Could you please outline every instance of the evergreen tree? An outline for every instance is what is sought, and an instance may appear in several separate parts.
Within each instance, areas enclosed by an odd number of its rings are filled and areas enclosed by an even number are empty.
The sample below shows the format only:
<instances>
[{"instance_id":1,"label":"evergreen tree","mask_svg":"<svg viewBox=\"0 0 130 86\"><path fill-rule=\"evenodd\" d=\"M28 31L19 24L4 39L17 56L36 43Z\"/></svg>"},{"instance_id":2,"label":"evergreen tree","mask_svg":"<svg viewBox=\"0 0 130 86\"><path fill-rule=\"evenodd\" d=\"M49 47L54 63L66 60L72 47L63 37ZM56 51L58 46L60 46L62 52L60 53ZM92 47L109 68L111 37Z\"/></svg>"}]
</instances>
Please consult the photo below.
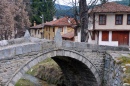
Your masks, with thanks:
<instances>
[{"instance_id":1,"label":"evergreen tree","mask_svg":"<svg viewBox=\"0 0 130 86\"><path fill-rule=\"evenodd\" d=\"M102 4L107 2L109 0L100 0L100 1Z\"/></svg>"},{"instance_id":2,"label":"evergreen tree","mask_svg":"<svg viewBox=\"0 0 130 86\"><path fill-rule=\"evenodd\" d=\"M31 22L34 23L32 22L37 21L35 22L39 24L42 23L42 18L41 18L43 14L44 16L44 22L49 21L51 21L55 13L55 4L54 6L55 2L54 0L33 0L31 6L33 14L31 18Z\"/></svg>"},{"instance_id":3,"label":"evergreen tree","mask_svg":"<svg viewBox=\"0 0 130 86\"><path fill-rule=\"evenodd\" d=\"M130 6L130 0L129 1L129 5L127 6Z\"/></svg>"}]
</instances>

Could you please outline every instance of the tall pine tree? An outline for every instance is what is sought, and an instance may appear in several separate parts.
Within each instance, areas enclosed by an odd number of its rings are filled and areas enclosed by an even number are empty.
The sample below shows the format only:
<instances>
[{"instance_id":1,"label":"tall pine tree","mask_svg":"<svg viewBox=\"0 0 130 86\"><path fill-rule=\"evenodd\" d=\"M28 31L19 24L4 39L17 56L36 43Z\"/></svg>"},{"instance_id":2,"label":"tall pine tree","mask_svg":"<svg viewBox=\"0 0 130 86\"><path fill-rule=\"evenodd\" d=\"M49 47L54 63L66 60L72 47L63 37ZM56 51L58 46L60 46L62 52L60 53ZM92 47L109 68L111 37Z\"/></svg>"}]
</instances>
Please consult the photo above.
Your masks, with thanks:
<instances>
[{"instance_id":1,"label":"tall pine tree","mask_svg":"<svg viewBox=\"0 0 130 86\"><path fill-rule=\"evenodd\" d=\"M101 0L99 1L103 4L107 2L109 0Z\"/></svg>"},{"instance_id":2,"label":"tall pine tree","mask_svg":"<svg viewBox=\"0 0 130 86\"><path fill-rule=\"evenodd\" d=\"M44 22L49 21L51 21L55 13L55 1L53 0L33 0L31 6L33 14L31 18L31 22L34 23L32 22L37 21L35 22L39 24L42 23L42 18L41 18L43 14L44 16Z\"/></svg>"}]
</instances>

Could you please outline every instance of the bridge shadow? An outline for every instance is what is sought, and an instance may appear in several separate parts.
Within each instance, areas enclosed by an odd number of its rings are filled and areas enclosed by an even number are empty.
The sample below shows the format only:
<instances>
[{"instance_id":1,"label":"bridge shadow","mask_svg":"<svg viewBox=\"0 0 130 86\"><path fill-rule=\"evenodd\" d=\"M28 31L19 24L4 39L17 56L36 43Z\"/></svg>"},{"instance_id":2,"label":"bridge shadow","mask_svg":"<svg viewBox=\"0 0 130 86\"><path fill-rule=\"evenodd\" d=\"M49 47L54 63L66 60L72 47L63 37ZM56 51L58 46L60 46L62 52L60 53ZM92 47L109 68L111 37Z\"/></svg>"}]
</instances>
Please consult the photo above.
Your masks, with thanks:
<instances>
[{"instance_id":1,"label":"bridge shadow","mask_svg":"<svg viewBox=\"0 0 130 86\"><path fill-rule=\"evenodd\" d=\"M88 67L80 61L77 60L70 57L60 56L55 56L57 57L52 57L53 60L59 65L62 70L63 73L65 77L67 82L67 86L98 86L98 84L95 77L94 76L94 75Z\"/></svg>"}]
</instances>

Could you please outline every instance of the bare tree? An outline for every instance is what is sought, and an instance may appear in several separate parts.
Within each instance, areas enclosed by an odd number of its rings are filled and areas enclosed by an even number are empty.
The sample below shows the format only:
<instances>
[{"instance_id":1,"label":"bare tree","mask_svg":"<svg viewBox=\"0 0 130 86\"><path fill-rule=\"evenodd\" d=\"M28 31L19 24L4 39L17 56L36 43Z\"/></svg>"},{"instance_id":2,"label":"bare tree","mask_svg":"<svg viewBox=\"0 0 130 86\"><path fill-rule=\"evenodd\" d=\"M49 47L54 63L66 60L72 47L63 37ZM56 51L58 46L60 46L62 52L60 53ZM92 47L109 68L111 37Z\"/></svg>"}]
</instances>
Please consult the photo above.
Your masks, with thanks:
<instances>
[{"instance_id":1,"label":"bare tree","mask_svg":"<svg viewBox=\"0 0 130 86\"><path fill-rule=\"evenodd\" d=\"M72 2L74 10L74 16L77 24L78 25L76 26L81 28L81 42L88 42L89 34L91 34L91 32L89 32L88 28L88 24L89 20L88 20L90 16L89 12L91 8L91 11L96 4L97 6L98 1L99 2L103 3L101 5L107 2L109 0L90 0L88 3L87 0L77 0L79 1L75 0L72 0ZM79 24L78 19L77 15L78 16L79 16L80 22Z\"/></svg>"},{"instance_id":2,"label":"bare tree","mask_svg":"<svg viewBox=\"0 0 130 86\"><path fill-rule=\"evenodd\" d=\"M15 32L18 32L16 33L15 33L15 37L19 37L23 36L26 28L29 28L30 24L28 13L25 9L26 9L26 2L25 4L23 0L15 0L14 6L16 6L14 8L15 10L13 14L14 15L15 25L14 23Z\"/></svg>"},{"instance_id":3,"label":"bare tree","mask_svg":"<svg viewBox=\"0 0 130 86\"><path fill-rule=\"evenodd\" d=\"M0 40L7 40L12 38L13 36L12 31L13 33L14 25L13 15L11 15L11 13L10 8L11 8L9 4L8 6L7 0L3 0L1 1L0 2Z\"/></svg>"},{"instance_id":4,"label":"bare tree","mask_svg":"<svg viewBox=\"0 0 130 86\"><path fill-rule=\"evenodd\" d=\"M24 0L1 0L0 3L0 40L15 38L16 36L19 37L23 36L24 34L25 28L29 27L30 25L30 23L28 13L26 10L26 4L22 1Z\"/></svg>"}]
</instances>

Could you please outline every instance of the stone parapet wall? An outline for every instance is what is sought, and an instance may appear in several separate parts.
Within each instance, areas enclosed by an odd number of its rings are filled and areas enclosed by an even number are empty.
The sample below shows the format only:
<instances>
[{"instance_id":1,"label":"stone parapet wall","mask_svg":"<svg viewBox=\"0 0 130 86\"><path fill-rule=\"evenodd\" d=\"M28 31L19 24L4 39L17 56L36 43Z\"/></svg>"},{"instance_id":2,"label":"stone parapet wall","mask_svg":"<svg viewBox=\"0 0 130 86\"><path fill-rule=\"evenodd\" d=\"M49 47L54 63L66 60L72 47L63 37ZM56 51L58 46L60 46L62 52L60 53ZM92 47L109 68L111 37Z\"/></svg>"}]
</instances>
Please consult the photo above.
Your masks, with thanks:
<instances>
[{"instance_id":1,"label":"stone parapet wall","mask_svg":"<svg viewBox=\"0 0 130 86\"><path fill-rule=\"evenodd\" d=\"M114 56L111 55L111 53L109 53L105 55L105 59L104 70L104 77L103 86L123 86L123 71L121 66L120 63L117 62L119 61L115 60Z\"/></svg>"},{"instance_id":2,"label":"stone parapet wall","mask_svg":"<svg viewBox=\"0 0 130 86\"><path fill-rule=\"evenodd\" d=\"M0 51L0 59L4 59L8 58L8 59L13 56L20 54L28 53L29 52L34 51L38 51L41 47L41 45L43 49L41 49L45 51L47 49L56 47L56 45L55 41L50 41L39 39L34 38L30 38L28 42L23 40L25 39L23 38L18 38L20 39L9 40L9 42L4 47L0 47L1 48ZM82 51L90 51L99 52L108 50L123 51L128 51L128 48L120 47L115 47L105 46L95 45L91 45L86 43L72 42L68 41L64 41L62 42L62 46L61 48L73 50L75 50L82 53Z\"/></svg>"},{"instance_id":3,"label":"stone parapet wall","mask_svg":"<svg viewBox=\"0 0 130 86\"><path fill-rule=\"evenodd\" d=\"M90 44L83 42L77 42L65 41L63 40L62 46L66 48L69 47L70 48L83 49L91 49L93 51L100 51L98 52L102 51L106 51L108 50L115 51L129 51L129 48L127 47L120 47L108 46L100 45Z\"/></svg>"}]
</instances>

